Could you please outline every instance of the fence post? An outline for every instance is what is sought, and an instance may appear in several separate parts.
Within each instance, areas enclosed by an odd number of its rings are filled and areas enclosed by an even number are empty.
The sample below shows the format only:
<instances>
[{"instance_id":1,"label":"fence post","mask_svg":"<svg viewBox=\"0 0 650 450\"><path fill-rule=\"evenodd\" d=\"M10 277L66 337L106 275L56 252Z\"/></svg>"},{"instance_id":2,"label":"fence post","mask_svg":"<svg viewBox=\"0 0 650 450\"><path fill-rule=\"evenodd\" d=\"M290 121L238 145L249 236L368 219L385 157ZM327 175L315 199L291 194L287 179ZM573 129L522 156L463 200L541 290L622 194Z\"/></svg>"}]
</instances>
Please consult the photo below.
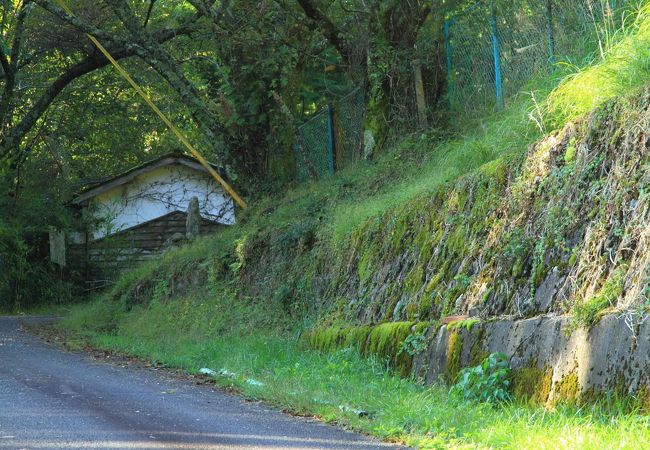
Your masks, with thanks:
<instances>
[{"instance_id":1,"label":"fence post","mask_svg":"<svg viewBox=\"0 0 650 450\"><path fill-rule=\"evenodd\" d=\"M450 39L450 30L453 20L454 19L445 20L444 25L444 43L446 59L447 78L447 82L448 96L449 105L451 108L452 78L452 51Z\"/></svg>"},{"instance_id":2,"label":"fence post","mask_svg":"<svg viewBox=\"0 0 650 450\"><path fill-rule=\"evenodd\" d=\"M333 108L331 104L327 104L328 121L327 119L328 127L328 148L329 168L330 174L333 175L335 171L335 163L334 156L335 148L333 114Z\"/></svg>"},{"instance_id":3,"label":"fence post","mask_svg":"<svg viewBox=\"0 0 650 450\"><path fill-rule=\"evenodd\" d=\"M555 64L555 44L553 28L553 0L547 0L547 22L548 40L549 52L550 56L549 60L552 66Z\"/></svg>"},{"instance_id":4,"label":"fence post","mask_svg":"<svg viewBox=\"0 0 650 450\"><path fill-rule=\"evenodd\" d=\"M498 109L503 109L502 81L499 46L497 22L494 0L490 0L490 10L492 26L492 34L493 52L495 75L495 80L496 96Z\"/></svg>"},{"instance_id":5,"label":"fence post","mask_svg":"<svg viewBox=\"0 0 650 450\"><path fill-rule=\"evenodd\" d=\"M422 73L421 64L419 60L415 58L412 63L414 74L414 78L416 101L418 116L418 120L420 129L424 129L428 128L428 123L426 111L426 101Z\"/></svg>"}]
</instances>

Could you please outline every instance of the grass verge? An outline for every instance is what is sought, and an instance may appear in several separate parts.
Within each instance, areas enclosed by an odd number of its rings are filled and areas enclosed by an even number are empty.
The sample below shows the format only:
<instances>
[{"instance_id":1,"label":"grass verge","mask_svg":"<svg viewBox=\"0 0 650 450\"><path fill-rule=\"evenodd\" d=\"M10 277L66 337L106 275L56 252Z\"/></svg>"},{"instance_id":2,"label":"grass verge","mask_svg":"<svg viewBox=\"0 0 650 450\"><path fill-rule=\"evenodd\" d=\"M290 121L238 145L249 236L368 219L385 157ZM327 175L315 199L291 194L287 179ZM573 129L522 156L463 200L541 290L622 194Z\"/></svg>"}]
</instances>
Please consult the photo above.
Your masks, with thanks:
<instances>
[{"instance_id":1,"label":"grass verge","mask_svg":"<svg viewBox=\"0 0 650 450\"><path fill-rule=\"evenodd\" d=\"M313 415L387 440L403 442L419 448L465 448L560 449L643 448L650 439L650 417L643 415L635 399L613 399L580 408L563 404L552 410L520 403L510 403L495 407L488 404L466 403L450 395L448 389L442 385L424 386L411 380L398 377L387 370L383 362L375 358L363 359L351 348L325 354L302 348L296 342L294 329L278 326L274 319L280 311L272 305L264 306L225 295L201 295L168 302L156 302L124 312L119 305L100 301L74 307L71 314L56 326L66 333L69 341L81 340L99 349L116 351L194 373L204 366L218 372L215 381L220 386L234 388L247 397L264 401L297 414ZM254 323L257 331L252 335L248 323Z\"/></svg>"}]
</instances>

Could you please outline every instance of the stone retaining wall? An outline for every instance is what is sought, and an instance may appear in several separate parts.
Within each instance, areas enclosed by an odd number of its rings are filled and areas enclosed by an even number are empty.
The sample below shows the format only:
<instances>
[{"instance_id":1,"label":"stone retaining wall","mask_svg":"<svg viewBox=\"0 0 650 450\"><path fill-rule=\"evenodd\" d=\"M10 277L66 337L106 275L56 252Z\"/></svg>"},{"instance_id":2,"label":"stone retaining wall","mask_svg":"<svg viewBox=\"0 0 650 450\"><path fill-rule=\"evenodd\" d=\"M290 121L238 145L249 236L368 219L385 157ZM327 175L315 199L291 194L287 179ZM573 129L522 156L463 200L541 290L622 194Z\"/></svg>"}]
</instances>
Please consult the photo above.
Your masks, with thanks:
<instances>
[{"instance_id":1,"label":"stone retaining wall","mask_svg":"<svg viewBox=\"0 0 650 450\"><path fill-rule=\"evenodd\" d=\"M469 330L463 329L451 330L444 326L429 331L430 344L427 350L418 355L414 362L415 374L430 383L440 378L453 379L460 368L475 365L487 355L494 352L502 352L511 357L510 364L513 369L513 386L515 393L533 398L543 403L553 403L560 399L575 400L610 392L617 392L621 394L636 393L647 397L650 392L650 320L633 312L606 315L589 331L580 328L571 330L570 317L539 317L522 320L502 320L476 324Z\"/></svg>"}]
</instances>

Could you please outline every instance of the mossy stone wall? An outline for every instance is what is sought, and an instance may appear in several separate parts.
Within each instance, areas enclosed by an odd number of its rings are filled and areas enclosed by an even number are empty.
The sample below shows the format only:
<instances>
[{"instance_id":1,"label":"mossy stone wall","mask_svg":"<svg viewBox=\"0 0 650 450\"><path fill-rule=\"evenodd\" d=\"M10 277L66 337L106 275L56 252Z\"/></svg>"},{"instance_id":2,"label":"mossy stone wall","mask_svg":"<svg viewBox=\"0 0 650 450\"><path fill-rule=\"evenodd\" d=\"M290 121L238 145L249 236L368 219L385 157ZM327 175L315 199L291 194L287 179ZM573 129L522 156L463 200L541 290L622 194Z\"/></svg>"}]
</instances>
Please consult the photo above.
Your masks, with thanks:
<instances>
[{"instance_id":1,"label":"mossy stone wall","mask_svg":"<svg viewBox=\"0 0 650 450\"><path fill-rule=\"evenodd\" d=\"M429 332L430 344L426 351L416 357L414 364L416 372L430 383L440 379L453 380L453 376L460 368L475 365L474 356L478 349L484 353L502 352L511 356L510 363L513 370L513 391L516 396L526 398L534 402L552 405L561 402L578 403L613 393L621 395L633 394L644 395L650 387L650 323L645 316L639 316L635 319L619 315L605 315L591 330L580 329L568 334L567 330L573 328L570 317L542 317L520 320L498 320L477 324L469 330L465 329L449 330L444 326Z\"/></svg>"}]
</instances>

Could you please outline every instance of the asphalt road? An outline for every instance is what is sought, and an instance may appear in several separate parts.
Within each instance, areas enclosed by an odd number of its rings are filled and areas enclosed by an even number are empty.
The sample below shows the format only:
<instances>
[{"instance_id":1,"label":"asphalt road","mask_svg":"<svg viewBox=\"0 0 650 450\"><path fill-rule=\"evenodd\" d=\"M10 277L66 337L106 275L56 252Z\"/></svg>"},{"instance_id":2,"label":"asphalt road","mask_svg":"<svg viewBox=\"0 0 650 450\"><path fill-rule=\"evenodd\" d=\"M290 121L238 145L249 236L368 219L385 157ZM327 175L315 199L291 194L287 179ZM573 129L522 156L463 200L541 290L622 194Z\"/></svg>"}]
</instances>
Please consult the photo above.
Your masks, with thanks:
<instances>
[{"instance_id":1,"label":"asphalt road","mask_svg":"<svg viewBox=\"0 0 650 450\"><path fill-rule=\"evenodd\" d=\"M33 324L44 319L32 318L0 317L0 449L311 449L363 449L392 448L366 437L345 431L316 421L293 417L256 403L246 402L237 397L166 374L143 368L123 367L94 359L88 355L62 351L21 329L23 323Z\"/></svg>"}]
</instances>

